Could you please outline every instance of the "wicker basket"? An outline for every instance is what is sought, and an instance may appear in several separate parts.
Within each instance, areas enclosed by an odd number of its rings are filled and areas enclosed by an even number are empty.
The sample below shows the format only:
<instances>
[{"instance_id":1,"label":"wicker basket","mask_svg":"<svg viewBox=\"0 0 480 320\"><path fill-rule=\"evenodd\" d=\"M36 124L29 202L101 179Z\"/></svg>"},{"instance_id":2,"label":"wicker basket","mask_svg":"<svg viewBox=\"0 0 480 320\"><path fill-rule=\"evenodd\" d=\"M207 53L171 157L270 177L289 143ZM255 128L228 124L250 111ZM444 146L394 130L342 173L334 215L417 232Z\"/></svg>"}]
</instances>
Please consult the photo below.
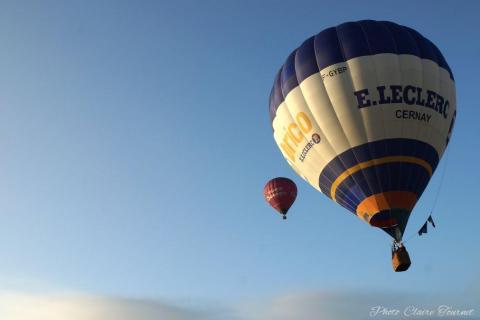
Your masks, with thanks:
<instances>
[{"instance_id":1,"label":"wicker basket","mask_svg":"<svg viewBox=\"0 0 480 320\"><path fill-rule=\"evenodd\" d=\"M405 247L401 247L392 252L392 262L393 268L395 272L400 272L408 270L411 264L411 261L408 253Z\"/></svg>"}]
</instances>

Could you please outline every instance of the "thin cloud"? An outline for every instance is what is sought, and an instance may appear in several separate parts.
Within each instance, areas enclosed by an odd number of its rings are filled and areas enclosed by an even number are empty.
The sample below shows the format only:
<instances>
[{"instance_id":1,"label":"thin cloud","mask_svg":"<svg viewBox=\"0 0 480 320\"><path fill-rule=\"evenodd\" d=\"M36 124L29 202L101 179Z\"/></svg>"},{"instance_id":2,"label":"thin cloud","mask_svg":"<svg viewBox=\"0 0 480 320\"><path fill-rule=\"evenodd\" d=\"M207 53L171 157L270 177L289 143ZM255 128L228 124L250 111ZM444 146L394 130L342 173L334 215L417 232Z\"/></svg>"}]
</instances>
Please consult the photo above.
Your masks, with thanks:
<instances>
[{"instance_id":1,"label":"thin cloud","mask_svg":"<svg viewBox=\"0 0 480 320\"><path fill-rule=\"evenodd\" d=\"M480 307L480 299L470 298L466 296L428 296L412 294L369 292L316 292L289 294L277 297L265 303L246 306L239 311L243 313L243 319L256 320L295 320L331 319L340 320L363 319L466 319L479 319ZM467 312L468 316L451 315L457 310Z\"/></svg>"},{"instance_id":2,"label":"thin cloud","mask_svg":"<svg viewBox=\"0 0 480 320\"><path fill-rule=\"evenodd\" d=\"M11 293L4 293L0 295L0 319L5 320L95 320L157 320L166 319L170 320L217 319L214 315L204 311L191 310L188 308L182 308L158 301L118 298L112 298L83 295L42 295Z\"/></svg>"},{"instance_id":3,"label":"thin cloud","mask_svg":"<svg viewBox=\"0 0 480 320\"><path fill-rule=\"evenodd\" d=\"M0 319L6 320L164 320L303 320L332 319L336 320L367 319L480 319L480 298L468 294L457 296L426 296L396 293L374 293L343 291L336 292L304 292L285 294L271 299L228 307L215 306L201 309L176 305L156 300L148 300L65 294L49 295L18 293L0 293ZM438 313L438 308L443 305L456 310L474 310L469 316L452 316ZM432 315L414 315L412 308L420 310L434 310ZM382 311L374 312L378 308L391 309L393 314L387 315Z\"/></svg>"}]
</instances>

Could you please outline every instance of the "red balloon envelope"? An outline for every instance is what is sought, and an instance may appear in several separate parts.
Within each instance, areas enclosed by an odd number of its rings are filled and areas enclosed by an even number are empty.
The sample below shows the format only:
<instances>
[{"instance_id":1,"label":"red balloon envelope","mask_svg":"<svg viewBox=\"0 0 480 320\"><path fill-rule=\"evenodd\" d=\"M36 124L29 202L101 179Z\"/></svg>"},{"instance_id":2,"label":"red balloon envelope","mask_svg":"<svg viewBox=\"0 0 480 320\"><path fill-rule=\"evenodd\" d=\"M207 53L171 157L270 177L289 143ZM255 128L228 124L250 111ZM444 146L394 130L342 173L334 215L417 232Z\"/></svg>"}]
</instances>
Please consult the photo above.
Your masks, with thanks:
<instances>
[{"instance_id":1,"label":"red balloon envelope","mask_svg":"<svg viewBox=\"0 0 480 320\"><path fill-rule=\"evenodd\" d=\"M282 214L284 219L286 219L286 215L289 209L294 202L296 198L297 194L297 188L294 182L287 178L282 177L278 177L271 180L266 184L263 191L266 201L277 211Z\"/></svg>"}]
</instances>

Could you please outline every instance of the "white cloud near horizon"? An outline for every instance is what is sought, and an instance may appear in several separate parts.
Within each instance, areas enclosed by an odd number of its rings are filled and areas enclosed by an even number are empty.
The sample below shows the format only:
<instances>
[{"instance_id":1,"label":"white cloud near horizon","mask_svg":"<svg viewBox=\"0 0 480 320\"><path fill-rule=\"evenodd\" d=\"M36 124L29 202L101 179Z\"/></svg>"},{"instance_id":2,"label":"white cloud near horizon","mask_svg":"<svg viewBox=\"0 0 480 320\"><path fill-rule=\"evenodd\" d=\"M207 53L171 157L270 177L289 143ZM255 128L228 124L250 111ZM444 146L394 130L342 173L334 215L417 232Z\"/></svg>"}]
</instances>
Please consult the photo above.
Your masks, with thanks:
<instances>
[{"instance_id":1,"label":"white cloud near horizon","mask_svg":"<svg viewBox=\"0 0 480 320\"><path fill-rule=\"evenodd\" d=\"M480 319L480 298L468 298L464 295L458 296L440 296L399 293L365 292L340 291L336 292L306 292L279 296L261 305L252 306L239 310L248 312L241 319L256 320L301 320L332 319L337 320L382 319ZM472 316L464 317L451 317L446 314L441 315L438 308L442 306L450 307L454 310L467 310L474 309ZM413 315L414 307L418 310L434 310L433 314L428 316ZM383 310L398 310L398 315L384 315Z\"/></svg>"},{"instance_id":2,"label":"white cloud near horizon","mask_svg":"<svg viewBox=\"0 0 480 320\"><path fill-rule=\"evenodd\" d=\"M207 307L200 309L184 306L178 306L157 300L148 300L110 297L76 294L37 294L13 292L6 292L0 293L0 320L165 320L290 320L306 320L329 319L339 320L356 319L480 319L480 297L454 296L426 296L394 293L367 293L340 291L338 292L303 292L286 294L256 302L227 307L223 307L219 305ZM406 307L411 306L426 309L435 309L441 305L448 305L455 309L474 309L473 315L468 317L430 316L416 316L404 317L403 312ZM400 314L396 316L383 316L379 314L374 317L370 316L371 309L377 306L400 310Z\"/></svg>"},{"instance_id":3,"label":"white cloud near horizon","mask_svg":"<svg viewBox=\"0 0 480 320\"><path fill-rule=\"evenodd\" d=\"M73 294L43 295L39 294L17 293L2 293L0 296L0 319L5 320L125 320L158 320L165 319L172 320L213 319L212 315L210 315L202 311L196 311L186 308L182 308L158 301L148 300L107 297Z\"/></svg>"}]
</instances>

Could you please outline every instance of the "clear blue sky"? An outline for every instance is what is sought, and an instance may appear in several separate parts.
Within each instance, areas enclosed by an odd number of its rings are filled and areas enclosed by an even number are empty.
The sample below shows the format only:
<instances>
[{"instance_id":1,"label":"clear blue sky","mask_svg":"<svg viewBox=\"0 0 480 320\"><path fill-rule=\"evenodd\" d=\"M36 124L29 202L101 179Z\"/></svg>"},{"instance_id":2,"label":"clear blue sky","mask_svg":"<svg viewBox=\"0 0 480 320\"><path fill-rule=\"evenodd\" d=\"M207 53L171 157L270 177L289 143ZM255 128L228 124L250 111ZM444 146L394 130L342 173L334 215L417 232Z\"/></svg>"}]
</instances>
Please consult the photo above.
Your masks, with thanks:
<instances>
[{"instance_id":1,"label":"clear blue sky","mask_svg":"<svg viewBox=\"0 0 480 320\"><path fill-rule=\"evenodd\" d=\"M480 42L478 38L480 4L474 1L299 1L1 1L0 6L0 238L0 289L32 291L65 290L107 295L176 300L243 301L299 291L345 289L367 292L462 293L477 276L480 257L478 243L480 175L476 159L480 159L479 98ZM458 115L443 185L434 215L439 228L407 243L414 264L407 273L393 274L387 235L364 224L298 178L283 159L273 140L268 112L268 98L275 73L289 53L306 38L332 25L367 18L393 21L417 29L441 48L454 73L457 87ZM261 191L265 182L274 176L288 176L297 182L300 193L286 223L266 205ZM406 231L406 237L416 232L428 215L445 165L445 158L417 207Z\"/></svg>"}]
</instances>

